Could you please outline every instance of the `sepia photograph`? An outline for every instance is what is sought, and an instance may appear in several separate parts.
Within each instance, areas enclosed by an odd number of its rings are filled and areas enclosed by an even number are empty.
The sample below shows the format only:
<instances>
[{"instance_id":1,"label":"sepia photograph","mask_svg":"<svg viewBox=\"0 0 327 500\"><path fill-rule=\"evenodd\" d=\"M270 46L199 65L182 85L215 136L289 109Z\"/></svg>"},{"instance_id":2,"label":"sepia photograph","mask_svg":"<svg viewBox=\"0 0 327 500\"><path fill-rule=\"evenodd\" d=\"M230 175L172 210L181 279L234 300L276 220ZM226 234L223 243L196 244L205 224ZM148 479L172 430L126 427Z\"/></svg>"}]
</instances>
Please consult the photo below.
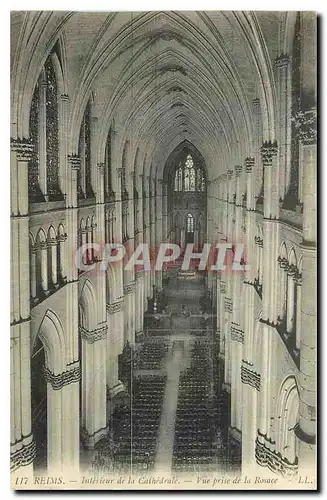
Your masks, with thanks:
<instances>
[{"instance_id":1,"label":"sepia photograph","mask_svg":"<svg viewBox=\"0 0 327 500\"><path fill-rule=\"evenodd\" d=\"M312 11L216 10L117 11L11 10L10 15L10 472L11 490L241 490L317 490L317 41L317 13Z\"/></svg>"}]
</instances>

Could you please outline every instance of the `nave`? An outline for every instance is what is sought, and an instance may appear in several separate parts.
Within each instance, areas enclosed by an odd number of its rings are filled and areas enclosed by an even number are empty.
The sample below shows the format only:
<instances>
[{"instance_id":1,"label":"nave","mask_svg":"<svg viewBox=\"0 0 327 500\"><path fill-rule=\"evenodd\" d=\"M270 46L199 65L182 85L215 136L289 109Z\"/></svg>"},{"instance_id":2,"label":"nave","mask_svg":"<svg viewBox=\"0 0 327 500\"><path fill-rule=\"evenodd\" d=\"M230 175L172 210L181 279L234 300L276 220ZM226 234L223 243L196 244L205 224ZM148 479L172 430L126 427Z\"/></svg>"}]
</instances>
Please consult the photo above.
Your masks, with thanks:
<instances>
[{"instance_id":1,"label":"nave","mask_svg":"<svg viewBox=\"0 0 327 500\"><path fill-rule=\"evenodd\" d=\"M117 405L112 414L108 436L97 443L91 465L92 474L118 472L130 475L142 472L189 473L202 472L207 473L241 471L241 445L228 432L230 421L230 402L228 393L222 387L223 378L222 367L218 357L219 349L215 342L210 323L204 319L200 306L203 302L204 292L203 277L197 276L195 281L179 278L176 272L171 272L170 283L165 288L165 308L171 311L172 329L164 328L166 318L162 314L156 329L149 329L131 348L132 355L131 372L131 389ZM207 309L209 303L204 300Z\"/></svg>"}]
</instances>

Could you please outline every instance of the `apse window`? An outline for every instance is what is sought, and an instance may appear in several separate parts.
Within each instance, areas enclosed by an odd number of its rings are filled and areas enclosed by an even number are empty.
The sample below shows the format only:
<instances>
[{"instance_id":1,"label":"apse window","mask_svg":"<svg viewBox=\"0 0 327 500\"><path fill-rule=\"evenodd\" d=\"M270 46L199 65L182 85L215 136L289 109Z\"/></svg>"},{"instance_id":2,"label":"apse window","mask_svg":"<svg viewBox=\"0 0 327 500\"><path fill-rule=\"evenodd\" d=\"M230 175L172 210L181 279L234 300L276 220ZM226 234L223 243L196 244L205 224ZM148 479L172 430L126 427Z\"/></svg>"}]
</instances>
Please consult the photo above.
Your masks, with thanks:
<instances>
[{"instance_id":1,"label":"apse window","mask_svg":"<svg viewBox=\"0 0 327 500\"><path fill-rule=\"evenodd\" d=\"M184 165L179 165L175 172L174 192L178 192L183 191L187 192L204 191L205 189L205 180L203 172L201 168L194 166L194 162L192 156L188 154L185 161Z\"/></svg>"},{"instance_id":2,"label":"apse window","mask_svg":"<svg viewBox=\"0 0 327 500\"><path fill-rule=\"evenodd\" d=\"M194 231L194 218L192 214L190 213L188 214L187 215L187 232L189 233L193 233Z\"/></svg>"}]
</instances>

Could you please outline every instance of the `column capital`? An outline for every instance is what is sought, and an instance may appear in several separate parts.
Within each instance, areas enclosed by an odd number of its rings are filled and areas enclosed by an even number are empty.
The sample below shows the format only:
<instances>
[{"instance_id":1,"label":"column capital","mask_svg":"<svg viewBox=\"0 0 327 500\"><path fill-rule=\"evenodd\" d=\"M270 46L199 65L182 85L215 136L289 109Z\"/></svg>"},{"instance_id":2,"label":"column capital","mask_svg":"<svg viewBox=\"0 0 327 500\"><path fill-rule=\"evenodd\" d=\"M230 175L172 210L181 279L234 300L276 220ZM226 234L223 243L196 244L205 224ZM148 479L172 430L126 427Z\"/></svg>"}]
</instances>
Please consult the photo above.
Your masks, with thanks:
<instances>
[{"instance_id":1,"label":"column capital","mask_svg":"<svg viewBox=\"0 0 327 500\"><path fill-rule=\"evenodd\" d=\"M246 384L251 386L257 390L260 393L261 378L260 374L255 371L252 364L248 362L243 359L242 361L241 372L241 380L243 384Z\"/></svg>"},{"instance_id":2,"label":"column capital","mask_svg":"<svg viewBox=\"0 0 327 500\"><path fill-rule=\"evenodd\" d=\"M254 107L259 107L260 103L260 99L258 98L254 98L252 102Z\"/></svg>"},{"instance_id":3,"label":"column capital","mask_svg":"<svg viewBox=\"0 0 327 500\"><path fill-rule=\"evenodd\" d=\"M288 276L293 277L295 281L298 275L298 270L295 264L288 264L287 271Z\"/></svg>"},{"instance_id":4,"label":"column capital","mask_svg":"<svg viewBox=\"0 0 327 500\"><path fill-rule=\"evenodd\" d=\"M32 434L25 437L20 441L11 447L13 451L11 451L10 458L10 467L11 473L21 467L26 466L32 463L36 456L36 444L34 438Z\"/></svg>"},{"instance_id":5,"label":"column capital","mask_svg":"<svg viewBox=\"0 0 327 500\"><path fill-rule=\"evenodd\" d=\"M288 261L286 257L283 257L279 256L277 260L278 260L279 266L282 270L283 269L287 270L288 266Z\"/></svg>"},{"instance_id":6,"label":"column capital","mask_svg":"<svg viewBox=\"0 0 327 500\"><path fill-rule=\"evenodd\" d=\"M121 311L124 311L124 301L123 299L119 301L111 304L107 304L106 307L108 314L112 315Z\"/></svg>"},{"instance_id":7,"label":"column capital","mask_svg":"<svg viewBox=\"0 0 327 500\"><path fill-rule=\"evenodd\" d=\"M294 277L294 280L297 286L302 286L302 273L301 273L297 270Z\"/></svg>"},{"instance_id":8,"label":"column capital","mask_svg":"<svg viewBox=\"0 0 327 500\"><path fill-rule=\"evenodd\" d=\"M79 155L75 154L72 154L68 155L68 161L69 165L72 170L79 170L81 165L81 159Z\"/></svg>"},{"instance_id":9,"label":"column capital","mask_svg":"<svg viewBox=\"0 0 327 500\"><path fill-rule=\"evenodd\" d=\"M123 290L125 296L130 294L134 292L135 288L135 282L131 282L131 283L124 285Z\"/></svg>"},{"instance_id":10,"label":"column capital","mask_svg":"<svg viewBox=\"0 0 327 500\"><path fill-rule=\"evenodd\" d=\"M35 250L46 250L48 247L48 242L46 241L41 241L37 242L34 246Z\"/></svg>"},{"instance_id":11,"label":"column capital","mask_svg":"<svg viewBox=\"0 0 327 500\"><path fill-rule=\"evenodd\" d=\"M317 112L316 108L312 108L308 110L299 110L291 120L294 124L300 140L302 144L306 145L311 144L316 144L317 140Z\"/></svg>"},{"instance_id":12,"label":"column capital","mask_svg":"<svg viewBox=\"0 0 327 500\"><path fill-rule=\"evenodd\" d=\"M93 330L88 330L84 327L80 326L79 330L81 335L81 338L87 342L87 343L91 344L95 343L95 342L103 339L106 338L107 334L107 323L105 322L101 324L95 329Z\"/></svg>"},{"instance_id":13,"label":"column capital","mask_svg":"<svg viewBox=\"0 0 327 500\"><path fill-rule=\"evenodd\" d=\"M263 239L258 236L255 236L254 240L255 242L255 244L260 245L258 246L263 247Z\"/></svg>"},{"instance_id":14,"label":"column capital","mask_svg":"<svg viewBox=\"0 0 327 500\"><path fill-rule=\"evenodd\" d=\"M47 367L44 367L44 374L46 382L50 383L54 391L55 390L61 390L63 387L72 383L79 382L81 375L80 363L76 362L73 367L61 373L56 375L51 372Z\"/></svg>"},{"instance_id":15,"label":"column capital","mask_svg":"<svg viewBox=\"0 0 327 500\"><path fill-rule=\"evenodd\" d=\"M57 245L57 241L58 242L56 237L54 238L49 238L47 239L47 243L48 247L55 246Z\"/></svg>"},{"instance_id":16,"label":"column capital","mask_svg":"<svg viewBox=\"0 0 327 500\"><path fill-rule=\"evenodd\" d=\"M243 168L242 165L236 165L235 167L235 171L236 177L240 177L240 175L242 171Z\"/></svg>"},{"instance_id":17,"label":"column capital","mask_svg":"<svg viewBox=\"0 0 327 500\"><path fill-rule=\"evenodd\" d=\"M225 292L226 294L226 283L224 281L220 281L220 293L224 294Z\"/></svg>"},{"instance_id":18,"label":"column capital","mask_svg":"<svg viewBox=\"0 0 327 500\"><path fill-rule=\"evenodd\" d=\"M15 152L17 156L17 160L26 161L30 161L32 157L34 150L34 146L33 142L29 139L11 139L11 150Z\"/></svg>"},{"instance_id":19,"label":"column capital","mask_svg":"<svg viewBox=\"0 0 327 500\"><path fill-rule=\"evenodd\" d=\"M57 241L60 242L65 242L67 239L67 235L66 233L64 234L59 234L57 237Z\"/></svg>"},{"instance_id":20,"label":"column capital","mask_svg":"<svg viewBox=\"0 0 327 500\"><path fill-rule=\"evenodd\" d=\"M276 58L274 62L275 62L275 66L279 68L287 67L290 61L290 59L288 55L286 54L282 54Z\"/></svg>"},{"instance_id":21,"label":"column capital","mask_svg":"<svg viewBox=\"0 0 327 500\"><path fill-rule=\"evenodd\" d=\"M246 173L251 173L255 163L255 161L254 157L246 157L245 160L245 167Z\"/></svg>"},{"instance_id":22,"label":"column capital","mask_svg":"<svg viewBox=\"0 0 327 500\"><path fill-rule=\"evenodd\" d=\"M233 176L233 170L229 169L228 171L227 169L227 174L228 180L231 180Z\"/></svg>"},{"instance_id":23,"label":"column capital","mask_svg":"<svg viewBox=\"0 0 327 500\"><path fill-rule=\"evenodd\" d=\"M244 342L244 332L240 327L235 325L231 325L230 336L232 341L238 342L243 344Z\"/></svg>"},{"instance_id":24,"label":"column capital","mask_svg":"<svg viewBox=\"0 0 327 500\"><path fill-rule=\"evenodd\" d=\"M60 100L63 102L68 102L69 100L69 98L68 94L64 93L60 95Z\"/></svg>"},{"instance_id":25,"label":"column capital","mask_svg":"<svg viewBox=\"0 0 327 500\"><path fill-rule=\"evenodd\" d=\"M272 166L273 161L273 157L277 156L277 154L278 148L276 140L273 144L271 141L265 141L260 149L260 150L262 158L262 162L264 166Z\"/></svg>"}]
</instances>

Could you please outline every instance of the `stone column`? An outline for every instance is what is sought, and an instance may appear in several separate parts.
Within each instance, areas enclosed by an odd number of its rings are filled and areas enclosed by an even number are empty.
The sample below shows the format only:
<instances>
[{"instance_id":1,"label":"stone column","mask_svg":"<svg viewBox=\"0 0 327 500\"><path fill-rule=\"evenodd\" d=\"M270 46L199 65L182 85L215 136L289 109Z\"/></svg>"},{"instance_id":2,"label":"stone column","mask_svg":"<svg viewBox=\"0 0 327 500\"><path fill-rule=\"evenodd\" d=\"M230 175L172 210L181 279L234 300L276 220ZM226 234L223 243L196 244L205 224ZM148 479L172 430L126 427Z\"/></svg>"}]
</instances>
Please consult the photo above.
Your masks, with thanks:
<instances>
[{"instance_id":1,"label":"stone column","mask_svg":"<svg viewBox=\"0 0 327 500\"><path fill-rule=\"evenodd\" d=\"M79 361L68 366L67 370L59 374L53 374L47 366L44 370L45 378L47 385L47 471L49 475L67 474L67 472L78 472L79 462L79 395L80 369Z\"/></svg>"},{"instance_id":2,"label":"stone column","mask_svg":"<svg viewBox=\"0 0 327 500\"><path fill-rule=\"evenodd\" d=\"M316 209L316 194L317 190L316 169L316 142L315 111L305 114L305 119L300 129L300 136L302 144L304 167L306 174L304 186L303 231L302 252L303 256L302 267L301 319L300 362L299 390L300 396L299 421L296 433L299 440L299 473L311 476L312 478L316 478L316 417L317 351L317 273L316 222L317 218Z\"/></svg>"},{"instance_id":3,"label":"stone column","mask_svg":"<svg viewBox=\"0 0 327 500\"><path fill-rule=\"evenodd\" d=\"M278 193L279 173L277 157L278 148L276 142L266 141L261 148L262 162L264 169L264 217L274 219L278 218L279 214L279 198Z\"/></svg>"},{"instance_id":4,"label":"stone column","mask_svg":"<svg viewBox=\"0 0 327 500\"><path fill-rule=\"evenodd\" d=\"M280 171L279 182L279 197L283 199L289 186L290 178L291 146L291 93L292 89L291 85L290 62L289 56L286 54L282 54L276 58L275 63L277 70L277 84L278 106L277 114L278 118L278 129L277 129L279 149L278 151Z\"/></svg>"},{"instance_id":5,"label":"stone column","mask_svg":"<svg viewBox=\"0 0 327 500\"><path fill-rule=\"evenodd\" d=\"M162 236L163 222L162 208L163 202L163 181L159 179L156 189L156 215L155 219L156 243L155 247L156 255L158 251L163 238ZM155 272L156 286L158 290L162 289L162 269Z\"/></svg>"},{"instance_id":6,"label":"stone column","mask_svg":"<svg viewBox=\"0 0 327 500\"><path fill-rule=\"evenodd\" d=\"M293 269L293 266L289 266L288 272L287 275L287 319L286 326L287 332L292 333L295 319L294 317L295 295L294 293L295 289L294 277L295 275L295 269Z\"/></svg>"},{"instance_id":7,"label":"stone column","mask_svg":"<svg viewBox=\"0 0 327 500\"><path fill-rule=\"evenodd\" d=\"M301 332L301 321L302 315L301 311L302 297L302 274L298 272L295 277L296 295L297 299L296 304L296 348L300 350Z\"/></svg>"},{"instance_id":8,"label":"stone column","mask_svg":"<svg viewBox=\"0 0 327 500\"><path fill-rule=\"evenodd\" d=\"M35 300L37 292L36 285L36 252L37 250L35 246L32 246L34 247L30 249L30 270L31 290L31 296L33 300Z\"/></svg>"},{"instance_id":9,"label":"stone column","mask_svg":"<svg viewBox=\"0 0 327 500\"><path fill-rule=\"evenodd\" d=\"M156 194L156 190L155 179L149 177L149 188L150 186L149 192L150 196L149 203L150 209L149 213L150 217L150 236L151 252L152 258L154 258L156 249ZM151 297L153 294L153 287L156 283L155 278L155 273L151 273Z\"/></svg>"},{"instance_id":10,"label":"stone column","mask_svg":"<svg viewBox=\"0 0 327 500\"><path fill-rule=\"evenodd\" d=\"M242 345L244 336L243 325L241 321L240 306L241 308L241 279L240 272L232 272L231 281L232 279L232 292L233 304L231 330L231 342L230 346L231 354L231 369L232 373L231 380L231 431L234 437L239 440L241 439L242 419L242 407L239 403L242 399L242 395L241 378L240 374L242 359ZM241 164L235 167L235 182L236 186L235 209L235 219L234 236L233 241L237 243L240 241L241 221L241 215L242 205L240 179L242 168Z\"/></svg>"},{"instance_id":11,"label":"stone column","mask_svg":"<svg viewBox=\"0 0 327 500\"><path fill-rule=\"evenodd\" d=\"M52 283L56 288L60 285L58 285L57 272L57 239L51 239L46 243L48 243L48 247L50 247L51 257L51 277Z\"/></svg>"},{"instance_id":12,"label":"stone column","mask_svg":"<svg viewBox=\"0 0 327 500\"><path fill-rule=\"evenodd\" d=\"M80 333L82 340L82 360L83 364L82 371L82 390L83 394L82 399L82 435L85 446L90 449L93 449L95 444L107 434L106 401L106 384L107 374L106 372L107 322L98 325L96 329L92 330L88 330L84 327L80 327Z\"/></svg>"},{"instance_id":13,"label":"stone column","mask_svg":"<svg viewBox=\"0 0 327 500\"><path fill-rule=\"evenodd\" d=\"M60 173L59 178L60 188L62 193L65 194L68 192L67 157L67 145L68 139L67 135L68 121L68 114L69 96L66 94L61 94L59 101L59 153L59 171Z\"/></svg>"},{"instance_id":14,"label":"stone column","mask_svg":"<svg viewBox=\"0 0 327 500\"><path fill-rule=\"evenodd\" d=\"M164 181L163 180L162 189L162 218L163 236L163 240L167 241L168 235L168 195L167 191L168 187L168 183Z\"/></svg>"},{"instance_id":15,"label":"stone column","mask_svg":"<svg viewBox=\"0 0 327 500\"><path fill-rule=\"evenodd\" d=\"M63 280L66 278L66 258L67 260L66 251L66 246L67 234L63 234L58 236L58 241L60 253L60 274Z\"/></svg>"},{"instance_id":16,"label":"stone column","mask_svg":"<svg viewBox=\"0 0 327 500\"><path fill-rule=\"evenodd\" d=\"M47 175L46 160L47 162L46 153L46 96L47 82L44 80L42 80L40 86L39 114L39 142L38 146L39 164L39 185L43 194L47 199Z\"/></svg>"},{"instance_id":17,"label":"stone column","mask_svg":"<svg viewBox=\"0 0 327 500\"><path fill-rule=\"evenodd\" d=\"M107 348L107 386L109 390L109 397L111 399L124 389L122 382L118 379L118 355L122 352L123 346L121 331L121 312L123 315L124 306L124 302L122 298L116 302L111 304L107 304L107 317L108 325Z\"/></svg>"},{"instance_id":18,"label":"stone column","mask_svg":"<svg viewBox=\"0 0 327 500\"><path fill-rule=\"evenodd\" d=\"M277 154L277 143L265 142L261 149L263 168L264 166L264 211L263 234L263 249L265 257L262 264L263 274L263 293L262 297L263 303L263 311L264 319L270 320L272 323L276 323L278 314L277 299L277 288L275 285L278 281L278 268L277 264L278 254L278 247L275 242L279 240L279 225L275 222L279 216L279 204L277 188L278 181Z\"/></svg>"}]
</instances>

